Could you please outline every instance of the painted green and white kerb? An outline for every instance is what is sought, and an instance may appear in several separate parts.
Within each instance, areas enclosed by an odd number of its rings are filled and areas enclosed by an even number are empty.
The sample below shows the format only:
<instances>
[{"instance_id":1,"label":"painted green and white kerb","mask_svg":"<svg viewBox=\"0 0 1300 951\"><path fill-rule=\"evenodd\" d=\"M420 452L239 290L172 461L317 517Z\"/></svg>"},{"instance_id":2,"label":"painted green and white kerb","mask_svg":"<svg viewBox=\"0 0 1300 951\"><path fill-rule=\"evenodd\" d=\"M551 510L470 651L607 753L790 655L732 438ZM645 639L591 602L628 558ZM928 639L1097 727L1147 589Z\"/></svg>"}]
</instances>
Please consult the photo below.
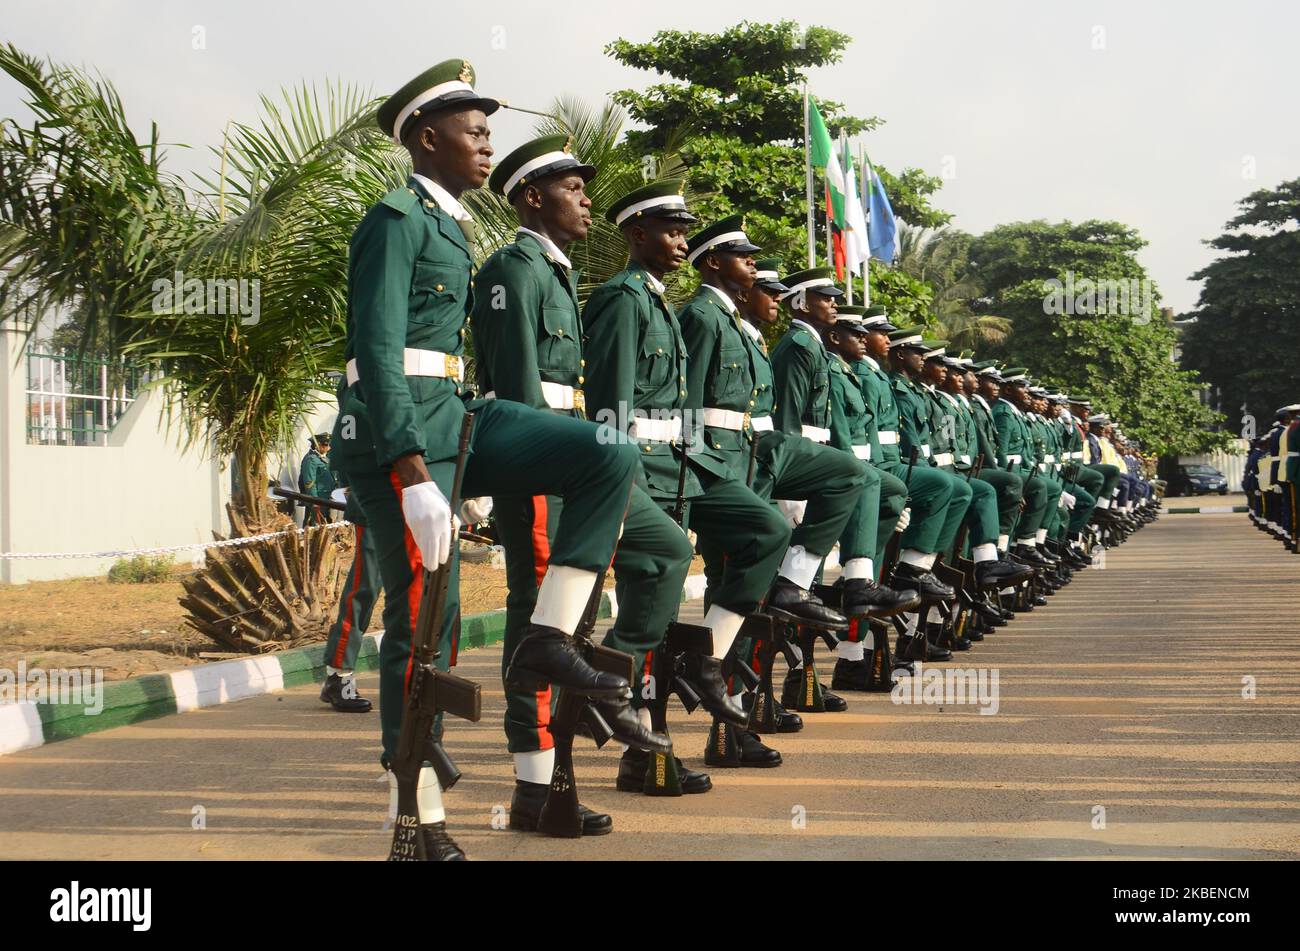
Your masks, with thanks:
<instances>
[{"instance_id":1,"label":"painted green and white kerb","mask_svg":"<svg viewBox=\"0 0 1300 951\"><path fill-rule=\"evenodd\" d=\"M174 672L103 683L103 706L98 714L87 714L83 704L31 703L8 703L0 705L0 755L129 724L267 694L325 679L324 644L259 656L200 665ZM484 647L503 640L505 610L462 617L459 651ZM377 670L380 634L366 634L357 662L358 671ZM703 597L704 576L694 575L687 578L683 591L683 602ZM609 591L602 598L600 617L612 617L616 612L616 601Z\"/></svg>"}]
</instances>

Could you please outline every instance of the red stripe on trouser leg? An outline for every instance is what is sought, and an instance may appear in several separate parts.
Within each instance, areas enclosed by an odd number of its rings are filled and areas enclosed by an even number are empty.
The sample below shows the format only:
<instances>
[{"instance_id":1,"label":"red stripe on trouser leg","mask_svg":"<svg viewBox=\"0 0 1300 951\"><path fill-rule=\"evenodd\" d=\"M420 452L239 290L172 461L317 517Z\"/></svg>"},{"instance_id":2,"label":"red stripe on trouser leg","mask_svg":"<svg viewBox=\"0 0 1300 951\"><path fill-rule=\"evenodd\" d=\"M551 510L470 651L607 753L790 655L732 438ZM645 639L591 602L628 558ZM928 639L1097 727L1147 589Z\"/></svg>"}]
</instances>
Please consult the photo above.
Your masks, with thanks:
<instances>
[{"instance_id":1,"label":"red stripe on trouser leg","mask_svg":"<svg viewBox=\"0 0 1300 951\"><path fill-rule=\"evenodd\" d=\"M643 700L644 698L644 686L649 682L652 675L652 670L654 654L654 650L646 651L642 672L641 681L643 692ZM654 690L655 698L657 698L658 685L654 684Z\"/></svg>"},{"instance_id":2,"label":"red stripe on trouser leg","mask_svg":"<svg viewBox=\"0 0 1300 951\"><path fill-rule=\"evenodd\" d=\"M412 579L407 595L409 622L411 637L410 651L403 682L403 697L405 701L414 664L415 650L415 633L424 580L424 568L420 551L409 529L404 522L404 540L408 561L412 574ZM393 472L389 476L396 492L400 511L402 503L402 491L403 487L397 474Z\"/></svg>"},{"instance_id":3,"label":"red stripe on trouser leg","mask_svg":"<svg viewBox=\"0 0 1300 951\"><path fill-rule=\"evenodd\" d=\"M533 520L531 534L535 579L536 586L540 587L545 576L549 562L548 505L546 495L537 495L532 497ZM538 750L553 749L553 738L549 730L550 719L551 689L549 685L535 693Z\"/></svg>"},{"instance_id":4,"label":"red stripe on trouser leg","mask_svg":"<svg viewBox=\"0 0 1300 951\"><path fill-rule=\"evenodd\" d=\"M755 641L751 651L750 665L754 672L760 675L763 673L763 665L761 659L761 642Z\"/></svg>"},{"instance_id":5,"label":"red stripe on trouser leg","mask_svg":"<svg viewBox=\"0 0 1300 951\"><path fill-rule=\"evenodd\" d=\"M546 495L532 496L533 515L532 538L533 555L536 583L540 587L546 572L549 560L548 509Z\"/></svg>"},{"instance_id":6,"label":"red stripe on trouser leg","mask_svg":"<svg viewBox=\"0 0 1300 951\"><path fill-rule=\"evenodd\" d=\"M334 657L330 666L341 669L345 661L346 650L352 628L352 610L355 594L361 582L363 558L362 550L363 540L363 526L357 524L356 529L354 563L355 576L351 585L345 594L339 640Z\"/></svg>"},{"instance_id":7,"label":"red stripe on trouser leg","mask_svg":"<svg viewBox=\"0 0 1300 951\"><path fill-rule=\"evenodd\" d=\"M861 638L859 631L859 619L855 617L850 619L846 640L849 642L858 642Z\"/></svg>"}]
</instances>

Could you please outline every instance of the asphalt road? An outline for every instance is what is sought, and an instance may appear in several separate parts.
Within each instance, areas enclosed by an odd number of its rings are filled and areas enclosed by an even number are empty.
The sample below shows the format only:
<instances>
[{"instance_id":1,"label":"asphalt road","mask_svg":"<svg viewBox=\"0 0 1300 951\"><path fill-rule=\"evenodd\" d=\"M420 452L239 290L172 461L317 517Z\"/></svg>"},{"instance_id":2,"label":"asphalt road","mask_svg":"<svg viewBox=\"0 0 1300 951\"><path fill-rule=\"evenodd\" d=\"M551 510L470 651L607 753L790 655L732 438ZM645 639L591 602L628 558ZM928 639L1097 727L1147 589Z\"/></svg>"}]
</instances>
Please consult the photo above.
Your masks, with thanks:
<instances>
[{"instance_id":1,"label":"asphalt road","mask_svg":"<svg viewBox=\"0 0 1300 951\"><path fill-rule=\"evenodd\" d=\"M717 771L709 794L667 800L620 793L612 785L618 757L580 740L576 767L585 802L614 814L614 835L570 842L492 828L509 801L513 773L500 728L499 648L465 653L458 672L483 682L486 714L478 725L452 724L447 745L466 777L446 796L453 833L473 859L597 858L644 859L1169 858L1295 858L1300 856L1300 634L1295 602L1300 562L1236 515L1168 515L1108 555L1105 569L1084 571L1045 608L1021 617L945 667L983 668L998 675L998 713L981 716L976 705L896 705L888 695L851 695L847 714L807 715L803 733L771 739L786 760L779 769ZM378 764L377 715L341 715L320 704L314 687L298 689L99 733L0 758L0 858L380 859L387 854L386 791ZM680 754L699 768L707 722L674 709L672 726ZM362 693L376 696L376 677L361 677ZM827 681L833 659L818 655Z\"/></svg>"}]
</instances>

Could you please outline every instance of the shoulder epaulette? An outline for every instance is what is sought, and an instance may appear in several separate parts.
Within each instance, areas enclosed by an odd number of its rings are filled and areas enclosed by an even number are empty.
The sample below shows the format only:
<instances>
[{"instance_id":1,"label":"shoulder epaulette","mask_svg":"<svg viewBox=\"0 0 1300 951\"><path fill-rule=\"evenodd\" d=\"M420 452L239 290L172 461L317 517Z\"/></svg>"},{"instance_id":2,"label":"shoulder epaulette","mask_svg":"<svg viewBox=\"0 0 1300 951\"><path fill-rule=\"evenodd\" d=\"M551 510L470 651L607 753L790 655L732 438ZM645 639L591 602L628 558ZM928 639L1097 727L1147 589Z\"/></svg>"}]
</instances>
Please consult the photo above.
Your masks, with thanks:
<instances>
[{"instance_id":1,"label":"shoulder epaulette","mask_svg":"<svg viewBox=\"0 0 1300 951\"><path fill-rule=\"evenodd\" d=\"M403 186L392 190L381 199L381 203L404 215L410 212L419 206L420 202L419 196L410 188Z\"/></svg>"}]
</instances>

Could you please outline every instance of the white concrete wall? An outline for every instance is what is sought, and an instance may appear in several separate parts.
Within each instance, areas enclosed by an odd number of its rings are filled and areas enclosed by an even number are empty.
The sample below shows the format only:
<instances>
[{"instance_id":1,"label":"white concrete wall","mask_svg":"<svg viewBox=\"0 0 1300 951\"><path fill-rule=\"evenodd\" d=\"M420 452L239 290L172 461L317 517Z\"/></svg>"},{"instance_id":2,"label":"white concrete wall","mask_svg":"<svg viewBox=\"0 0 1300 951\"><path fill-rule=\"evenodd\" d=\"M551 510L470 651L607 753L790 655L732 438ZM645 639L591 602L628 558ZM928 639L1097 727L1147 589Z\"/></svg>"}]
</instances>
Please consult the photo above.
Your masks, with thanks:
<instances>
[{"instance_id":1,"label":"white concrete wall","mask_svg":"<svg viewBox=\"0 0 1300 951\"><path fill-rule=\"evenodd\" d=\"M23 335L12 328L0 328L0 552L80 552L163 546L210 541L213 531L228 532L224 506L229 498L230 474L198 447L182 451L179 431L167 431L162 392L154 390L137 401L115 427L105 447L30 446L26 441L26 366ZM0 582L17 582L104 574L115 559L0 559ZM193 560L191 552L175 556L178 564Z\"/></svg>"}]
</instances>

